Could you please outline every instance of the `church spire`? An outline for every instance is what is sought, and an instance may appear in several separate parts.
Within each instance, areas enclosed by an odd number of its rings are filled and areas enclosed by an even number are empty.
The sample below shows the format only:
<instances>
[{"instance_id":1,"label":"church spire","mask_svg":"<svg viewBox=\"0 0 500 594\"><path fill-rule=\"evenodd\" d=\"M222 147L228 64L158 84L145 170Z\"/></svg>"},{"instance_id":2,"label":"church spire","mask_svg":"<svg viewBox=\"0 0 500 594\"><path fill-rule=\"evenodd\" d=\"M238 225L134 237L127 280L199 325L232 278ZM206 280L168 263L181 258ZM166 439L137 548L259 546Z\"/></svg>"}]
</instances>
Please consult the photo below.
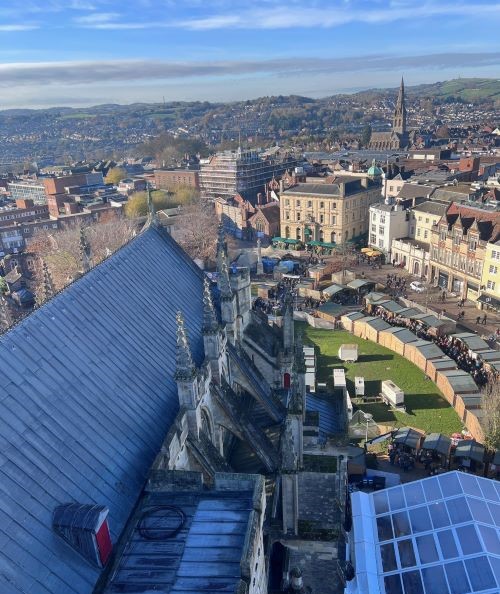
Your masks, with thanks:
<instances>
[{"instance_id":1,"label":"church spire","mask_svg":"<svg viewBox=\"0 0 500 594\"><path fill-rule=\"evenodd\" d=\"M402 77L398 95L396 103L393 121L393 131L398 134L406 134L406 117L405 94L404 79Z\"/></svg>"},{"instance_id":2,"label":"church spire","mask_svg":"<svg viewBox=\"0 0 500 594\"><path fill-rule=\"evenodd\" d=\"M203 321L202 330L204 334L212 334L217 332L219 326L213 302L211 292L210 285L208 280L205 276L204 282L203 305Z\"/></svg>"},{"instance_id":3,"label":"church spire","mask_svg":"<svg viewBox=\"0 0 500 594\"><path fill-rule=\"evenodd\" d=\"M184 324L184 320L181 312L179 310L176 315L177 327L176 361L176 365L175 380L190 380L195 376L196 372L191 353Z\"/></svg>"}]
</instances>

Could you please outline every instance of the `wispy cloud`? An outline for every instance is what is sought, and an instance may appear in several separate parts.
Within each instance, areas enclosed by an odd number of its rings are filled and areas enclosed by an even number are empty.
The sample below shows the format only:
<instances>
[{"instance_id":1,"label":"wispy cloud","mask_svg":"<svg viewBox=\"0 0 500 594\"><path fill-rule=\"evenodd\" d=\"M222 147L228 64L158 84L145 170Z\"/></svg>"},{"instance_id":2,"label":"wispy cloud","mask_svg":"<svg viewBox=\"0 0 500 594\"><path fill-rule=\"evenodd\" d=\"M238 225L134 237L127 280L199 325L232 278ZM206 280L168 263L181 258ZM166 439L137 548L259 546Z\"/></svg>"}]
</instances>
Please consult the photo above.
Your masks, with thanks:
<instances>
[{"instance_id":1,"label":"wispy cloud","mask_svg":"<svg viewBox=\"0 0 500 594\"><path fill-rule=\"evenodd\" d=\"M281 5L215 14L197 18L181 20L174 25L191 30L207 30L231 28L248 29L277 29L322 27L329 28L351 23L367 23L371 24L388 23L403 20L409 20L439 17L481 17L496 18L500 16L500 4L477 3L461 4L452 4L432 2L425 2L417 6L413 3L401 3L391 6L384 5L362 8L338 7L334 9L326 7Z\"/></svg>"},{"instance_id":2,"label":"wispy cloud","mask_svg":"<svg viewBox=\"0 0 500 594\"><path fill-rule=\"evenodd\" d=\"M17 32L34 30L39 28L39 25L35 24L26 24L0 24L0 32Z\"/></svg>"},{"instance_id":3,"label":"wispy cloud","mask_svg":"<svg viewBox=\"0 0 500 594\"><path fill-rule=\"evenodd\" d=\"M104 85L119 82L129 82L150 80L155 82L182 79L211 78L215 79L273 75L278 76L384 71L406 71L412 69L437 69L500 66L500 52L484 52L480 53L447 53L406 56L373 55L338 58L292 58L269 60L190 62L156 61L146 60L41 62L35 63L13 63L0 65L0 87L40 85L84 85L95 84Z\"/></svg>"},{"instance_id":4,"label":"wispy cloud","mask_svg":"<svg viewBox=\"0 0 500 594\"><path fill-rule=\"evenodd\" d=\"M114 12L110 13L96 12L92 12L92 13L77 17L74 18L73 21L78 24L86 26L87 25L92 26L96 25L105 24L115 20L121 16L119 14Z\"/></svg>"}]
</instances>

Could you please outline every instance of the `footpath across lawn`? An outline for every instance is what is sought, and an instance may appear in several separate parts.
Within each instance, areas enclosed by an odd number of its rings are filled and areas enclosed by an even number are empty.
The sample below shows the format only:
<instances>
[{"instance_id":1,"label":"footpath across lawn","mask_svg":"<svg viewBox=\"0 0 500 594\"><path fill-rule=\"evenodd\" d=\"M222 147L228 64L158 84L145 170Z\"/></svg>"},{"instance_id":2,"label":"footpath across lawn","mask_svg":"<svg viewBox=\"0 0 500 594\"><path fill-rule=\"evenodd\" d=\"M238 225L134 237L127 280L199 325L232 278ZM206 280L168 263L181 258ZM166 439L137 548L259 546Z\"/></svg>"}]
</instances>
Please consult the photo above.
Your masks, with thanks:
<instances>
[{"instance_id":1,"label":"footpath across lawn","mask_svg":"<svg viewBox=\"0 0 500 594\"><path fill-rule=\"evenodd\" d=\"M410 426L429 432L440 432L448 435L463 428L462 424L456 412L446 401L437 387L421 370L401 356L373 342L359 338L346 331L315 329L304 323L296 323L296 331L303 331L304 343L316 345L317 367L317 381L326 383L332 388L332 370L336 367L343 367L346 371L349 394L354 395L354 376L361 376L365 378L365 392L366 396L377 395L380 391L380 384L382 380L390 379L405 392L406 413L396 412L381 403L359 405L363 411L372 414L377 423L395 427ZM340 346L347 343L355 343L359 345L359 360L354 363L345 363L338 359L338 351Z\"/></svg>"}]
</instances>

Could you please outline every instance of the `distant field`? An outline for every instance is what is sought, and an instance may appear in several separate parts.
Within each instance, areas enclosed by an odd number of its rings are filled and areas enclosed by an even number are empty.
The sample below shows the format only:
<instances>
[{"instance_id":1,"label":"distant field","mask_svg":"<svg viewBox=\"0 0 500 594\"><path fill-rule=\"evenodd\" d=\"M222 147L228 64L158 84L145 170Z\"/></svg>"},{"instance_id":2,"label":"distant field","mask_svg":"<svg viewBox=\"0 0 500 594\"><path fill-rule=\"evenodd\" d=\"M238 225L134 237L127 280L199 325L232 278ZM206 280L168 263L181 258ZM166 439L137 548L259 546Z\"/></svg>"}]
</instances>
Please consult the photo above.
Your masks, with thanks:
<instances>
[{"instance_id":1,"label":"distant field","mask_svg":"<svg viewBox=\"0 0 500 594\"><path fill-rule=\"evenodd\" d=\"M61 116L60 117L61 120L68 120L83 119L96 118L97 116L96 114L82 113L75 113L73 114L69 114Z\"/></svg>"},{"instance_id":2,"label":"distant field","mask_svg":"<svg viewBox=\"0 0 500 594\"><path fill-rule=\"evenodd\" d=\"M354 376L361 376L365 378L366 395L377 395L380 391L380 381L391 378L405 393L406 413L394 412L383 404L365 404L359 407L364 411L373 414L377 423L395 426L412 426L428 432L441 432L449 435L462 429L462 424L455 410L450 407L435 384L425 377L422 371L406 359L375 343L354 336L347 332L315 329L304 323L297 323L296 328L304 332L304 344L316 344L318 361L318 381L332 384L332 370L336 367L345 367L349 393L354 394ZM340 344L355 343L359 345L360 359L355 363L343 363L337 357Z\"/></svg>"}]
</instances>

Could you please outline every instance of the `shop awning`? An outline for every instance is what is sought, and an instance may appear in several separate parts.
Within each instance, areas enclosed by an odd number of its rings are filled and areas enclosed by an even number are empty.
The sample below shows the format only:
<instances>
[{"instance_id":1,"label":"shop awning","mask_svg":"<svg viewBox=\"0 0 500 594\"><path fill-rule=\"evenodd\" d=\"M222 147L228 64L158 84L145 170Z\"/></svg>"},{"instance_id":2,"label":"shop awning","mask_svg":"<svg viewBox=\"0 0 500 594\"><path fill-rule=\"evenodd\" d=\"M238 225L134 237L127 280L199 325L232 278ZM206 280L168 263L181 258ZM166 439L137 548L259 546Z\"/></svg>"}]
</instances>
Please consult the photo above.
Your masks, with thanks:
<instances>
[{"instance_id":1,"label":"shop awning","mask_svg":"<svg viewBox=\"0 0 500 594\"><path fill-rule=\"evenodd\" d=\"M454 456L457 458L468 458L474 460L478 462L482 462L484 457L484 446L474 440L460 440L457 445Z\"/></svg>"},{"instance_id":2,"label":"shop awning","mask_svg":"<svg viewBox=\"0 0 500 594\"><path fill-rule=\"evenodd\" d=\"M361 253L368 253L373 251L372 248L367 247L360 249Z\"/></svg>"},{"instance_id":3,"label":"shop awning","mask_svg":"<svg viewBox=\"0 0 500 594\"><path fill-rule=\"evenodd\" d=\"M296 239L279 237L274 237L272 240L273 243L282 243L291 244L293 245L299 243L300 241Z\"/></svg>"},{"instance_id":4,"label":"shop awning","mask_svg":"<svg viewBox=\"0 0 500 594\"><path fill-rule=\"evenodd\" d=\"M497 299L487 294L482 294L478 297L477 301L484 304L489 306L497 310L500 310L500 300Z\"/></svg>"},{"instance_id":5,"label":"shop awning","mask_svg":"<svg viewBox=\"0 0 500 594\"><path fill-rule=\"evenodd\" d=\"M434 451L438 453L443 455L448 456L451 446L451 440L448 436L438 433L432 433L425 437L422 447L422 449Z\"/></svg>"}]
</instances>

